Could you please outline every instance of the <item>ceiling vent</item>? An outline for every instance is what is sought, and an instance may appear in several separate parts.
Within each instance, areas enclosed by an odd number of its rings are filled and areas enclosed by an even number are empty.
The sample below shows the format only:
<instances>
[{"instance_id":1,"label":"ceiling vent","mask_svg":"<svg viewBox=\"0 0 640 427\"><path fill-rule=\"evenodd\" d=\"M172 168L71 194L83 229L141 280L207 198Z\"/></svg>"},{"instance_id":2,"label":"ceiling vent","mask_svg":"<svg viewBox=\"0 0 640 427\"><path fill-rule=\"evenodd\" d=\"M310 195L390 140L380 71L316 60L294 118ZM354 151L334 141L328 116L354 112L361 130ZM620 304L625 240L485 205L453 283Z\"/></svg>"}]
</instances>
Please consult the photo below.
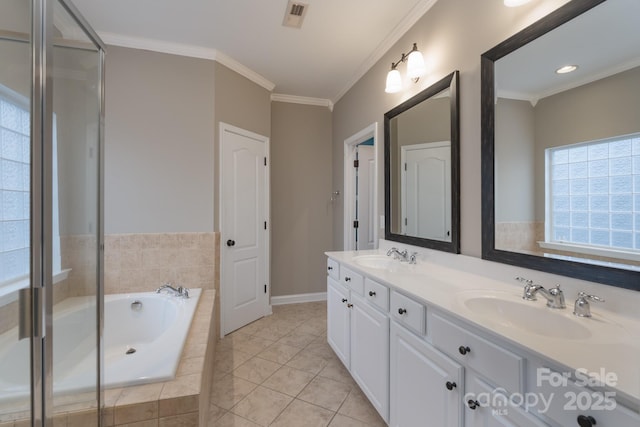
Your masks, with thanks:
<instances>
[{"instance_id":1,"label":"ceiling vent","mask_svg":"<svg viewBox=\"0 0 640 427\"><path fill-rule=\"evenodd\" d=\"M289 0L283 22L284 26L296 28L301 28L304 19L309 5L307 4L296 2Z\"/></svg>"}]
</instances>

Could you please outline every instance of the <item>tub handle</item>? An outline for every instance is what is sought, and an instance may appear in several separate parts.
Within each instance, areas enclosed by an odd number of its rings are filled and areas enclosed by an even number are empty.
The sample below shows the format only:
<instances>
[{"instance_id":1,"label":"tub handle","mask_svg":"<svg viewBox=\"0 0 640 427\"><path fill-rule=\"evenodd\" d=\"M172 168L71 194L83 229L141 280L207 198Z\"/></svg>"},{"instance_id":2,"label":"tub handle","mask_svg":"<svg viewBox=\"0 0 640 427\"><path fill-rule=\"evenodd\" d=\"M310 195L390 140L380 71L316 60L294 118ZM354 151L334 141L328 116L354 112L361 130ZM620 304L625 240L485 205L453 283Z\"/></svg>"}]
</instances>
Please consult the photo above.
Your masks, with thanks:
<instances>
[{"instance_id":1,"label":"tub handle","mask_svg":"<svg viewBox=\"0 0 640 427\"><path fill-rule=\"evenodd\" d=\"M141 310L143 305L141 301L137 300L135 300L135 301L131 303L131 309L134 311L139 311Z\"/></svg>"}]
</instances>

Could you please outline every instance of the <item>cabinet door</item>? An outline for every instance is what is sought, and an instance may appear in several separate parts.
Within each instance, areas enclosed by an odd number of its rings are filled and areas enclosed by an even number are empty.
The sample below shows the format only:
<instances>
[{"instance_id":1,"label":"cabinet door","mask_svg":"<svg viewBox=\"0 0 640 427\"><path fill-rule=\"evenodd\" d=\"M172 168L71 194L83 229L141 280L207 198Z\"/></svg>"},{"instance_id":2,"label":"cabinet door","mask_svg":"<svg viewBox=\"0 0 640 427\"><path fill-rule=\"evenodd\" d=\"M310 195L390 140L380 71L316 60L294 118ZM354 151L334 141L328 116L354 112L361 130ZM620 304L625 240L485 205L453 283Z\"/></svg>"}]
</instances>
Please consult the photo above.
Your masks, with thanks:
<instances>
[{"instance_id":1,"label":"cabinet door","mask_svg":"<svg viewBox=\"0 0 640 427\"><path fill-rule=\"evenodd\" d=\"M395 427L433 426L444 427L457 427L462 425L462 397L464 393L463 374L463 367L446 356L429 344L394 322L390 324L390 426Z\"/></svg>"},{"instance_id":2,"label":"cabinet door","mask_svg":"<svg viewBox=\"0 0 640 427\"><path fill-rule=\"evenodd\" d=\"M350 304L349 297L349 291L332 278L327 277L327 338L329 344L346 367L349 368L350 354L350 309L346 306Z\"/></svg>"},{"instance_id":3,"label":"cabinet door","mask_svg":"<svg viewBox=\"0 0 640 427\"><path fill-rule=\"evenodd\" d=\"M352 375L370 401L385 421L388 421L389 393L389 318L374 308L362 298L352 294L351 323L351 371Z\"/></svg>"},{"instance_id":4,"label":"cabinet door","mask_svg":"<svg viewBox=\"0 0 640 427\"><path fill-rule=\"evenodd\" d=\"M465 381L465 393L463 405L465 406L465 427L546 427L547 425L522 409L509 401L509 397L503 393L505 389L492 387L469 370L467 370ZM468 401L472 401L471 405Z\"/></svg>"}]
</instances>

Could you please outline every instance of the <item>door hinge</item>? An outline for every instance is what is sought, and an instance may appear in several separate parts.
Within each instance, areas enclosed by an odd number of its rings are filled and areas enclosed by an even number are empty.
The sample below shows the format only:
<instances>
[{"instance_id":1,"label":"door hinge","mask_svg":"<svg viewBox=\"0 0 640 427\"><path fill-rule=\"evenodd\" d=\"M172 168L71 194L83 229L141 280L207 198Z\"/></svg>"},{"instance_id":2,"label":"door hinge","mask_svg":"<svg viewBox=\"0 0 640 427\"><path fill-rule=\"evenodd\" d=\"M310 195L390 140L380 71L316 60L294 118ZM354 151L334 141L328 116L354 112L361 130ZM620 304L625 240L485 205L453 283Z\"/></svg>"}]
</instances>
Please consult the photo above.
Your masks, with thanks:
<instances>
[{"instance_id":1,"label":"door hinge","mask_svg":"<svg viewBox=\"0 0 640 427\"><path fill-rule=\"evenodd\" d=\"M358 168L359 166L359 160L355 159L357 160L354 160L354 168Z\"/></svg>"},{"instance_id":2,"label":"door hinge","mask_svg":"<svg viewBox=\"0 0 640 427\"><path fill-rule=\"evenodd\" d=\"M406 173L407 169L407 163L405 163L404 166L404 170Z\"/></svg>"},{"instance_id":3,"label":"door hinge","mask_svg":"<svg viewBox=\"0 0 640 427\"><path fill-rule=\"evenodd\" d=\"M405 226L409 225L408 224L407 218L404 219Z\"/></svg>"},{"instance_id":4,"label":"door hinge","mask_svg":"<svg viewBox=\"0 0 640 427\"><path fill-rule=\"evenodd\" d=\"M353 227L356 228L360 227L359 226L359 221L357 220L356 219L353 223Z\"/></svg>"},{"instance_id":5,"label":"door hinge","mask_svg":"<svg viewBox=\"0 0 640 427\"><path fill-rule=\"evenodd\" d=\"M264 228L266 231L267 227L267 221L264 221Z\"/></svg>"},{"instance_id":6,"label":"door hinge","mask_svg":"<svg viewBox=\"0 0 640 427\"><path fill-rule=\"evenodd\" d=\"M264 292L266 295L267 291L267 286L265 283L264 288Z\"/></svg>"},{"instance_id":7,"label":"door hinge","mask_svg":"<svg viewBox=\"0 0 640 427\"><path fill-rule=\"evenodd\" d=\"M267 157L264 157L264 166L267 166Z\"/></svg>"}]
</instances>

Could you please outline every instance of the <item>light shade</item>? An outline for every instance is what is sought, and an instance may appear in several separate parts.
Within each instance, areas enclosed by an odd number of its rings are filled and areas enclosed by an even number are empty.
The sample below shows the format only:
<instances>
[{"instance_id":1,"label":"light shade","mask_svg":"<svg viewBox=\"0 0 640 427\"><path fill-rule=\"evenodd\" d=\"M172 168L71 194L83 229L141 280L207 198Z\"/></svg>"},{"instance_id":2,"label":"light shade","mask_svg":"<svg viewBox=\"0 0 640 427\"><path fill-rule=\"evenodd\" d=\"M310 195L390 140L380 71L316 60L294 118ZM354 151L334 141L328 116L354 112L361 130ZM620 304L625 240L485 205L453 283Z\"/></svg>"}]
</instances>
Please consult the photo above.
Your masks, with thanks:
<instances>
[{"instance_id":1,"label":"light shade","mask_svg":"<svg viewBox=\"0 0 640 427\"><path fill-rule=\"evenodd\" d=\"M426 69L424 59L421 53L416 49L412 51L408 54L407 65L407 76L412 79L416 79L422 76L426 73ZM414 46L415 49L415 43Z\"/></svg>"},{"instance_id":2,"label":"light shade","mask_svg":"<svg viewBox=\"0 0 640 427\"><path fill-rule=\"evenodd\" d=\"M504 0L504 5L508 7L515 7L523 5L531 1L532 0Z\"/></svg>"},{"instance_id":3,"label":"light shade","mask_svg":"<svg viewBox=\"0 0 640 427\"><path fill-rule=\"evenodd\" d=\"M394 93L399 92L402 88L402 78L400 72L396 69L391 69L387 75L386 82L385 93Z\"/></svg>"}]
</instances>

